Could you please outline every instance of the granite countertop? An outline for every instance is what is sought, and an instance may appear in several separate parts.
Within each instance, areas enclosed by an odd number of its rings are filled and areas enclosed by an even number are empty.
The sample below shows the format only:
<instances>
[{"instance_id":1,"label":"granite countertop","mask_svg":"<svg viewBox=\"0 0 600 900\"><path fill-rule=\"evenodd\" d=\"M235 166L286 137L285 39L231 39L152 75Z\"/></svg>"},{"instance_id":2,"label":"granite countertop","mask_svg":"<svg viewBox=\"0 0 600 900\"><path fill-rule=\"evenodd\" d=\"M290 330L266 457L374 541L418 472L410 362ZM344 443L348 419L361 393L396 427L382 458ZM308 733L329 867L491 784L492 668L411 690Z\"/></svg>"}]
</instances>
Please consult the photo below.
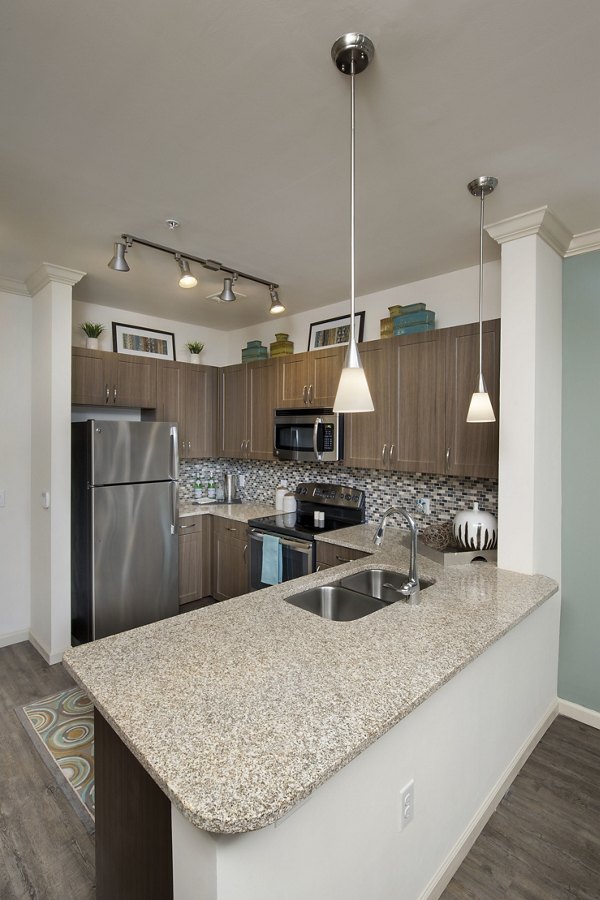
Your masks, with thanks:
<instances>
[{"instance_id":1,"label":"granite countertop","mask_svg":"<svg viewBox=\"0 0 600 900\"><path fill-rule=\"evenodd\" d=\"M360 525L319 536L323 540L374 553L359 560L69 650L63 658L67 669L88 693L96 706L178 809L196 826L211 832L232 833L256 830L277 820L426 699L557 590L556 582L542 575L525 576L484 563L446 568L419 556L420 574L437 582L422 593L420 606L400 602L354 622L331 622L284 602L283 598L313 585L329 583L349 573L381 565L406 573L409 559L404 529L388 526L382 548L376 551L372 543L374 525Z\"/></svg>"},{"instance_id":2,"label":"granite countertop","mask_svg":"<svg viewBox=\"0 0 600 900\"><path fill-rule=\"evenodd\" d=\"M216 501L209 503L197 504L192 501L179 503L178 512L179 518L184 518L188 516L207 515L212 515L246 523L253 518L271 515L276 511L273 504L249 502L228 504Z\"/></svg>"}]
</instances>

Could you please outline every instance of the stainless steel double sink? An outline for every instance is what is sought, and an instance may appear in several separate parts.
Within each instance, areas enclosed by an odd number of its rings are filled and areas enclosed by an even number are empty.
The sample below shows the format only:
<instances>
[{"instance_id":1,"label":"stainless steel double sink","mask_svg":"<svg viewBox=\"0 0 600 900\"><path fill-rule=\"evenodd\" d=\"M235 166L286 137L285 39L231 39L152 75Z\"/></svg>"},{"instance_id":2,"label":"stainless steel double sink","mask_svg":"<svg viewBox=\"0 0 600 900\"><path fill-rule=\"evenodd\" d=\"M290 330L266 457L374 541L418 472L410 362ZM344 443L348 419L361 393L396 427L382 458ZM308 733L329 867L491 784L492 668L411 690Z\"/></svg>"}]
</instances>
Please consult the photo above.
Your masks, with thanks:
<instances>
[{"instance_id":1,"label":"stainless steel double sink","mask_svg":"<svg viewBox=\"0 0 600 900\"><path fill-rule=\"evenodd\" d=\"M379 568L362 571L338 580L331 584L313 588L285 598L287 602L331 621L351 621L365 616L384 608L402 598L399 592L409 577L405 574ZM425 579L418 579L421 592L430 586L435 582Z\"/></svg>"}]
</instances>

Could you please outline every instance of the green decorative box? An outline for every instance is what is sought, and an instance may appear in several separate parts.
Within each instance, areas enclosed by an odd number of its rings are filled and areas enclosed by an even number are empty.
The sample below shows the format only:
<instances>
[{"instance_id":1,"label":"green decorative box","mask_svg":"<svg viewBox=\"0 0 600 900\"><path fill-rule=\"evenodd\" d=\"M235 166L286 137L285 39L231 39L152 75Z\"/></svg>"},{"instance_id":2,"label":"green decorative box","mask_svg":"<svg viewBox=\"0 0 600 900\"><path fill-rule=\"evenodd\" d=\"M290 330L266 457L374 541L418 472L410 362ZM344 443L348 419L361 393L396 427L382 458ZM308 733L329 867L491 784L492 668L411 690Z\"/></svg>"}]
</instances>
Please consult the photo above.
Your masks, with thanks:
<instances>
[{"instance_id":1,"label":"green decorative box","mask_svg":"<svg viewBox=\"0 0 600 900\"><path fill-rule=\"evenodd\" d=\"M285 333L275 333L276 341L270 344L270 356L275 357L293 354L294 350L294 343L288 340L289 335Z\"/></svg>"},{"instance_id":2,"label":"green decorative box","mask_svg":"<svg viewBox=\"0 0 600 900\"><path fill-rule=\"evenodd\" d=\"M268 347L263 346L261 340L257 340L253 341L247 341L247 348L242 348L242 362L252 361L259 359L264 359L268 358Z\"/></svg>"}]
</instances>

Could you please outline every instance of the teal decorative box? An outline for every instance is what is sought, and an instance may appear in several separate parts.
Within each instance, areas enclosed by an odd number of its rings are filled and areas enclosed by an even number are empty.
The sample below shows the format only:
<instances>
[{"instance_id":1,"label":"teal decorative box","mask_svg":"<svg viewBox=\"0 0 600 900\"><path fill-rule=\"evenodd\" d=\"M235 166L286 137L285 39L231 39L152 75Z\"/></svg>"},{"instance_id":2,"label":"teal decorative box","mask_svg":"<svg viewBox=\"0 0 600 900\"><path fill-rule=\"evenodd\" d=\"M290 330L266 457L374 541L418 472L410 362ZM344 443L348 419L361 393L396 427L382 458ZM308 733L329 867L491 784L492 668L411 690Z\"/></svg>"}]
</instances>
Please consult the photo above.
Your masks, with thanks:
<instances>
[{"instance_id":1,"label":"teal decorative box","mask_svg":"<svg viewBox=\"0 0 600 900\"><path fill-rule=\"evenodd\" d=\"M435 322L430 322L428 323L420 323L403 327L394 327L394 336L400 336L434 330L435 326Z\"/></svg>"},{"instance_id":2,"label":"teal decorative box","mask_svg":"<svg viewBox=\"0 0 600 900\"><path fill-rule=\"evenodd\" d=\"M247 347L242 349L242 362L252 361L259 359L268 359L268 348L262 345L261 340L256 340L247 342Z\"/></svg>"},{"instance_id":3,"label":"teal decorative box","mask_svg":"<svg viewBox=\"0 0 600 900\"><path fill-rule=\"evenodd\" d=\"M403 314L398 316L393 317L394 329L401 327L405 327L417 324L427 324L435 322L435 312L430 310L422 310L407 314Z\"/></svg>"}]
</instances>

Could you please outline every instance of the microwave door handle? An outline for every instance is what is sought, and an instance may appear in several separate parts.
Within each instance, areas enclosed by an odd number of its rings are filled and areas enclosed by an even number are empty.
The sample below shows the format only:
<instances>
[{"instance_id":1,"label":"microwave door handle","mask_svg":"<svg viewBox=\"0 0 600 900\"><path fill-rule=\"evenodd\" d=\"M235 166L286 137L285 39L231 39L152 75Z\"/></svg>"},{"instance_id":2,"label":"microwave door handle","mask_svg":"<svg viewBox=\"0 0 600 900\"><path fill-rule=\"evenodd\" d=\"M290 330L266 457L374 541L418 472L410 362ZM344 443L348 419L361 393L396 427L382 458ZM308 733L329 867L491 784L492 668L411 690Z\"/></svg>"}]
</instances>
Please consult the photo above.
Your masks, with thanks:
<instances>
[{"instance_id":1,"label":"microwave door handle","mask_svg":"<svg viewBox=\"0 0 600 900\"><path fill-rule=\"evenodd\" d=\"M318 435L319 425L323 424L322 418L316 416L313 429L313 450L317 461L322 461L322 453L319 453L318 448Z\"/></svg>"}]
</instances>

